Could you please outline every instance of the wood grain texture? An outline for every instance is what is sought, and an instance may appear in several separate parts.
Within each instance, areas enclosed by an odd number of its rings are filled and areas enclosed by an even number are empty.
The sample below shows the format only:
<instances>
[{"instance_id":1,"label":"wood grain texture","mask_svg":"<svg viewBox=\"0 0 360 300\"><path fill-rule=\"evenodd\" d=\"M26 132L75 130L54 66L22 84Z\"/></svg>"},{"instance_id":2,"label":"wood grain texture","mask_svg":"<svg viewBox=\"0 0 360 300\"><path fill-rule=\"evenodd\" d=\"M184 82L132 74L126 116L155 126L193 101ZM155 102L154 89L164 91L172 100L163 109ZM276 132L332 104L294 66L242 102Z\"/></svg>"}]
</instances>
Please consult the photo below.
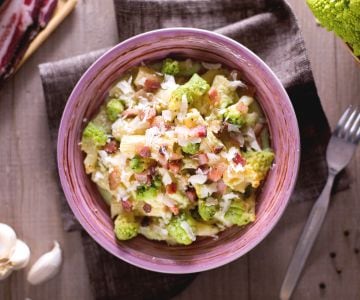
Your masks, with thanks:
<instances>
[{"instance_id":1,"label":"wood grain texture","mask_svg":"<svg viewBox=\"0 0 360 300\"><path fill-rule=\"evenodd\" d=\"M22 68L0 91L0 134L3 147L0 147L0 180L1 198L0 221L12 225L20 236L32 247L32 262L51 247L52 240L58 239L64 248L65 258L60 276L39 287L30 287L25 280L26 270L15 273L7 281L0 283L0 300L22 300L29 296L32 300L63 299L92 299L78 233L64 233L59 215L58 192L55 172L55 165L46 120L45 106L37 66L40 62L52 61L112 45L116 42L117 37L112 0L81 0L76 9ZM294 300L309 299L342 299L353 300L360 299L360 288L358 284L360 273L360 255L354 254L353 247L360 247L360 200L360 150L348 168L353 181L351 189L333 196L328 215L294 296ZM176 300L195 299L236 299L267 300L278 299L279 289L292 253L311 206L309 201L290 205L281 221L271 234L254 250L246 256L227 266L201 274L185 292L175 298ZM320 97L332 128L348 103L360 104L360 70L341 42L332 35L316 25L313 18L304 1L290 0L303 32ZM338 275L328 254L332 251L336 252L336 263L342 272ZM320 281L327 286L322 292L319 288ZM349 230L349 237L343 235L344 230Z\"/></svg>"}]
</instances>

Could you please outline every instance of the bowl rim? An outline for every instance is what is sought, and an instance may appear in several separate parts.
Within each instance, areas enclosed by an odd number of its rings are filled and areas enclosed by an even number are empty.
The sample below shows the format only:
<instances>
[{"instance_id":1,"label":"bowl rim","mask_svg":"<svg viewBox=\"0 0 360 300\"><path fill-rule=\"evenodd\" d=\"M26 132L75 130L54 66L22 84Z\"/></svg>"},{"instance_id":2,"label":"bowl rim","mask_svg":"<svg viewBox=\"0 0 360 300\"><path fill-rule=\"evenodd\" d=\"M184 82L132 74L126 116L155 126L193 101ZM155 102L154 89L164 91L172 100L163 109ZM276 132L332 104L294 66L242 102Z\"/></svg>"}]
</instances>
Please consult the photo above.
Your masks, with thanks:
<instances>
[{"instance_id":1,"label":"bowl rim","mask_svg":"<svg viewBox=\"0 0 360 300\"><path fill-rule=\"evenodd\" d=\"M237 259L246 254L259 244L272 230L279 221L285 210L289 202L296 183L299 172L300 162L300 134L297 119L294 108L284 87L276 75L265 62L249 49L240 43L230 38L215 32L197 28L177 27L170 27L172 28L159 29L148 31L129 38L117 44L99 57L84 73L80 78L73 89L68 99L61 118L58 134L57 145L57 164L61 185L68 203L72 211L84 230L104 249L116 257L139 268L162 273L175 274L188 274L205 271L217 268L227 264ZM288 105L292 115L290 126L294 129L297 154L294 162L293 177L285 194L286 201L282 201L276 212L273 216L273 221L270 225L260 232L258 238L252 240L240 251L236 251L231 255L224 259L195 265L161 265L151 261L146 263L140 258L124 252L118 253L104 245L100 235L97 235L90 225L86 222L86 218L81 215L72 200L72 194L69 188L62 162L62 158L64 154L63 140L66 133L65 126L71 116L70 109L77 100L79 92L84 85L93 74L93 70L98 68L108 56L112 56L136 41L154 35L167 33L178 34L194 34L205 37L221 42L252 59L256 66L266 73L269 77L271 84L276 86L282 98Z\"/></svg>"}]
</instances>

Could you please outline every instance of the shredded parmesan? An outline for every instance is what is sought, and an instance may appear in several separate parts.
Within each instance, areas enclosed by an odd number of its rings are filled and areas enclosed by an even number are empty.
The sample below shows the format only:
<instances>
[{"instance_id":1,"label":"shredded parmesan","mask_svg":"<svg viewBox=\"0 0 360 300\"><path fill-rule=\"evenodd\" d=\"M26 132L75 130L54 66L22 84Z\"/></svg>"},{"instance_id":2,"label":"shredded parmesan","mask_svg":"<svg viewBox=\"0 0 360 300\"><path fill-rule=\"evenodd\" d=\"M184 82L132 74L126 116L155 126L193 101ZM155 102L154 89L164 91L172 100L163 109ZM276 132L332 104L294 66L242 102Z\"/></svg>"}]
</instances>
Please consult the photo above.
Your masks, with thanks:
<instances>
[{"instance_id":1,"label":"shredded parmesan","mask_svg":"<svg viewBox=\"0 0 360 300\"><path fill-rule=\"evenodd\" d=\"M197 174L199 175L194 175L189 178L189 182L193 185L198 184L204 184L207 180L207 176L202 174Z\"/></svg>"},{"instance_id":2,"label":"shredded parmesan","mask_svg":"<svg viewBox=\"0 0 360 300\"><path fill-rule=\"evenodd\" d=\"M190 225L185 221L181 221L180 225L185 231L189 237L192 241L195 241L196 239L195 235Z\"/></svg>"}]
</instances>

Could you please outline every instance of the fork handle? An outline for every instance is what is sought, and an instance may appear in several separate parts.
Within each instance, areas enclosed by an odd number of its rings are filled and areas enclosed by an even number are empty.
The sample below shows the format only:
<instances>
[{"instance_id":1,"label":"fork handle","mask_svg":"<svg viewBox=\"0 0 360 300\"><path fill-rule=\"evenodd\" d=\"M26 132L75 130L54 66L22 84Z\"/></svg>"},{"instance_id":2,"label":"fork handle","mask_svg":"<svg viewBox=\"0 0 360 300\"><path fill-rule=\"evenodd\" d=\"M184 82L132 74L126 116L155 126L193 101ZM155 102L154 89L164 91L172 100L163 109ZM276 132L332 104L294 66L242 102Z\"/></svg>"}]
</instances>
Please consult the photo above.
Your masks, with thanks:
<instances>
[{"instance_id":1,"label":"fork handle","mask_svg":"<svg viewBox=\"0 0 360 300\"><path fill-rule=\"evenodd\" d=\"M311 211L303 230L293 255L280 291L280 300L289 300L295 288L305 263L314 243L325 218L328 209L330 196L331 191L334 179L334 175L330 173L325 186L319 197L316 201Z\"/></svg>"}]
</instances>

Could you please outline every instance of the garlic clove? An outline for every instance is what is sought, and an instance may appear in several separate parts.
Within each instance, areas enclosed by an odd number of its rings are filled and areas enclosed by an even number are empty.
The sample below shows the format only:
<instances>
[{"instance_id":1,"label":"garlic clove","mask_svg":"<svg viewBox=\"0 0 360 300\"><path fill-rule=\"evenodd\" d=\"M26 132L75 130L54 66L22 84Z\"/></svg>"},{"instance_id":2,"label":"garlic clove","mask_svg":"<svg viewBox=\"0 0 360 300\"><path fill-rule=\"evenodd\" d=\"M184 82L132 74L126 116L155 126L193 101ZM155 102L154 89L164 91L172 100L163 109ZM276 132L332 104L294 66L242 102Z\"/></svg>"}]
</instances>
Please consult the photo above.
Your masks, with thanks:
<instances>
[{"instance_id":1,"label":"garlic clove","mask_svg":"<svg viewBox=\"0 0 360 300\"><path fill-rule=\"evenodd\" d=\"M9 226L5 224L1 223L0 224L0 260L3 259L8 258L16 242L16 234L14 230Z\"/></svg>"},{"instance_id":2,"label":"garlic clove","mask_svg":"<svg viewBox=\"0 0 360 300\"><path fill-rule=\"evenodd\" d=\"M42 255L34 264L31 268L28 274L27 279L32 285L36 285L44 282L50 279L56 275L60 269L62 258L61 249L59 243L56 241L54 241L54 246L52 250Z\"/></svg>"},{"instance_id":3,"label":"garlic clove","mask_svg":"<svg viewBox=\"0 0 360 300\"><path fill-rule=\"evenodd\" d=\"M18 239L15 244L12 254L10 256L10 261L12 266L14 270L17 270L26 267L29 261L30 257L30 250L28 246L22 241Z\"/></svg>"},{"instance_id":4,"label":"garlic clove","mask_svg":"<svg viewBox=\"0 0 360 300\"><path fill-rule=\"evenodd\" d=\"M10 276L13 270L14 269L10 266L1 267L0 265L0 281L5 279L9 276Z\"/></svg>"}]
</instances>

